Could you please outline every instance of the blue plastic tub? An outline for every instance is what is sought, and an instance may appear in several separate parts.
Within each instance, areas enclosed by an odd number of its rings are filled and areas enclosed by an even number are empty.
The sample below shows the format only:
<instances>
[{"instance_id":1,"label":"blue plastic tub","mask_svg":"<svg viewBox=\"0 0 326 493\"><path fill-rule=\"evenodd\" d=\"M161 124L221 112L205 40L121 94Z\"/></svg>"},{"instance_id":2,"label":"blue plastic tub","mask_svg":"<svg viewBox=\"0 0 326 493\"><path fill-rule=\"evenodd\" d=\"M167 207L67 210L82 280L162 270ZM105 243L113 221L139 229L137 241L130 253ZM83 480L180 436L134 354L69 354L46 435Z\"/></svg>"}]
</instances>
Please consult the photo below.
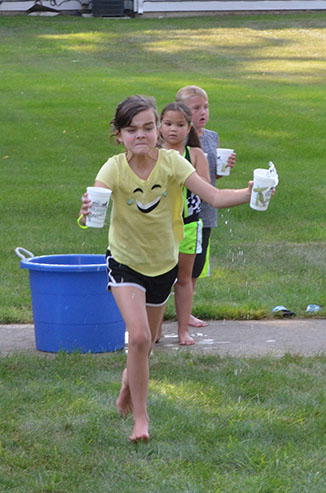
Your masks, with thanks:
<instances>
[{"instance_id":1,"label":"blue plastic tub","mask_svg":"<svg viewBox=\"0 0 326 493\"><path fill-rule=\"evenodd\" d=\"M72 254L70 255L56 255L22 258L21 263L21 268L29 269L36 348L41 351L52 352L64 351L69 352L78 351L84 353L89 352L94 353L109 352L123 349L125 338L125 325L114 299L111 293L107 291L107 280L105 255Z\"/></svg>"}]
</instances>

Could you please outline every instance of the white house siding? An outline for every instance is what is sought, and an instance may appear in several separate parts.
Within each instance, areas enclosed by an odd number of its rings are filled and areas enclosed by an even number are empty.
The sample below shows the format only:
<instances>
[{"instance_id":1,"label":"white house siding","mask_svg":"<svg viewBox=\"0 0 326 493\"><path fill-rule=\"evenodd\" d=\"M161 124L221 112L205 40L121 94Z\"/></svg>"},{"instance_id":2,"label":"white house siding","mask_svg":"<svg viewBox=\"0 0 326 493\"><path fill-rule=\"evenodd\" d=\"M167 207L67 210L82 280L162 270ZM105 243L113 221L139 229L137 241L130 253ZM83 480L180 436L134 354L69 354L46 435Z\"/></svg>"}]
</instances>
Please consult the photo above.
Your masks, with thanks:
<instances>
[{"instance_id":1,"label":"white house siding","mask_svg":"<svg viewBox=\"0 0 326 493\"><path fill-rule=\"evenodd\" d=\"M154 16L163 15L169 15L204 14L229 12L272 11L285 11L326 10L326 0L238 0L213 0L209 1L183 0L168 1L154 0L125 0L124 4L126 10L133 11L135 15L150 15ZM0 0L0 14L25 13L37 4L47 8L52 9L58 12L70 13L88 11L91 5L91 0Z\"/></svg>"},{"instance_id":2,"label":"white house siding","mask_svg":"<svg viewBox=\"0 0 326 493\"><path fill-rule=\"evenodd\" d=\"M134 12L138 14L159 13L165 14L172 13L187 13L191 12L195 13L206 12L204 13L215 12L229 12L235 11L239 12L246 11L296 11L313 10L326 10L326 0L242 0L238 1L232 0L218 0L206 1L184 0L167 1L155 0L134 0Z\"/></svg>"}]
</instances>

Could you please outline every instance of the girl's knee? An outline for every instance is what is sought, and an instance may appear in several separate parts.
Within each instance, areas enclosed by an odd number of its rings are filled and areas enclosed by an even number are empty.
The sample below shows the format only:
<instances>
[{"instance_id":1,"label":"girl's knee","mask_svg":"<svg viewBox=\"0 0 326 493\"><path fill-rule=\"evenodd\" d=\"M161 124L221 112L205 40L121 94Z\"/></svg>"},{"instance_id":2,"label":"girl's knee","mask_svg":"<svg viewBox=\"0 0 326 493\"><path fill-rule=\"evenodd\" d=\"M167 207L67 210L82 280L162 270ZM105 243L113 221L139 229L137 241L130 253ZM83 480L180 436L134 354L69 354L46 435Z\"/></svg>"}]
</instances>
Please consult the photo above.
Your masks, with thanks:
<instances>
[{"instance_id":1,"label":"girl's knee","mask_svg":"<svg viewBox=\"0 0 326 493\"><path fill-rule=\"evenodd\" d=\"M186 286L191 284L192 286L192 279L191 274L188 276L182 276L178 277L176 284L181 287Z\"/></svg>"},{"instance_id":2,"label":"girl's knee","mask_svg":"<svg viewBox=\"0 0 326 493\"><path fill-rule=\"evenodd\" d=\"M128 344L128 349L133 349L138 351L142 351L143 350L148 351L151 346L152 342L152 339L151 334L149 329L145 330L131 331L129 331Z\"/></svg>"}]
</instances>

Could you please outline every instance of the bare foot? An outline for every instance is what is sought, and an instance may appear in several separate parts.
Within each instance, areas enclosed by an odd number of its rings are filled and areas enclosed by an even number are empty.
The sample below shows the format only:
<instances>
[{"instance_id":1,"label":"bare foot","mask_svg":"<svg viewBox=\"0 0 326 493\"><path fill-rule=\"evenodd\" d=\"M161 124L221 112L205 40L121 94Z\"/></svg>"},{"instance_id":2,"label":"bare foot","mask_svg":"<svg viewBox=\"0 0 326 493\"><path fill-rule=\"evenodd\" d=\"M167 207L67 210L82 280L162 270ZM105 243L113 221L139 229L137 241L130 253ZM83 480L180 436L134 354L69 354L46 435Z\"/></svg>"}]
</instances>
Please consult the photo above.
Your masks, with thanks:
<instances>
[{"instance_id":1,"label":"bare foot","mask_svg":"<svg viewBox=\"0 0 326 493\"><path fill-rule=\"evenodd\" d=\"M134 443L137 442L147 442L149 441L148 418L147 418L140 420L134 424L133 434L129 436L129 440Z\"/></svg>"},{"instance_id":2,"label":"bare foot","mask_svg":"<svg viewBox=\"0 0 326 493\"><path fill-rule=\"evenodd\" d=\"M193 327L206 327L208 324L204 321L195 317L192 315L190 315L189 320L189 325Z\"/></svg>"},{"instance_id":3,"label":"bare foot","mask_svg":"<svg viewBox=\"0 0 326 493\"><path fill-rule=\"evenodd\" d=\"M195 344L195 340L191 337L188 331L183 331L185 332L179 332L179 344L182 345L191 345Z\"/></svg>"},{"instance_id":4,"label":"bare foot","mask_svg":"<svg viewBox=\"0 0 326 493\"><path fill-rule=\"evenodd\" d=\"M129 435L129 439L132 443L141 442L148 442L149 440L149 434L145 433L147 434L142 434L138 436L139 435L132 434L130 437Z\"/></svg>"},{"instance_id":5,"label":"bare foot","mask_svg":"<svg viewBox=\"0 0 326 493\"><path fill-rule=\"evenodd\" d=\"M116 406L120 415L127 415L132 412L132 404L130 391L127 376L127 369L124 369L122 376L122 384L120 392L117 400L116 401Z\"/></svg>"}]
</instances>

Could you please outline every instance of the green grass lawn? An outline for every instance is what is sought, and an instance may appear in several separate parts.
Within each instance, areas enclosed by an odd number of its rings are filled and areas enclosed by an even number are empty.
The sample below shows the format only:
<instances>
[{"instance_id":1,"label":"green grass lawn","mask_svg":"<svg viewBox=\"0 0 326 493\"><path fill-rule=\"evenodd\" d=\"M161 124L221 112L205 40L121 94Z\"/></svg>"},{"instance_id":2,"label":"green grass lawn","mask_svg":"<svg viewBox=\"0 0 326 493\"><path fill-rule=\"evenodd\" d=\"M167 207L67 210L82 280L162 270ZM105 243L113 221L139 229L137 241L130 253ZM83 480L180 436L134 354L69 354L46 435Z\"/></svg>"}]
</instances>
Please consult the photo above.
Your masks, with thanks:
<instances>
[{"instance_id":1,"label":"green grass lawn","mask_svg":"<svg viewBox=\"0 0 326 493\"><path fill-rule=\"evenodd\" d=\"M19 269L19 260L14 253L15 246L23 246L37 255L61 253L103 253L107 245L107 227L100 231L81 231L75 224L81 196L87 185L92 184L99 168L117 149L109 137L109 123L118 102L128 95L138 93L155 95L159 109L174 99L177 90L188 83L204 87L209 95L211 115L208 127L219 132L222 146L235 148L237 155L237 164L230 177L219 180L219 187L244 187L257 167L266 167L271 159L278 169L280 181L276 194L267 212L256 212L245 206L220 212L218 228L214 230L212 241L212 276L198 282L193 311L199 316L214 318L252 318L269 317L273 306L283 304L303 317L308 303L316 303L325 307L326 249L324 170L326 115L325 82L325 13L309 14L204 17L165 19L114 19L63 17L52 18L2 17L0 24L1 90L0 94L1 122L0 156L1 168L1 245L0 322L32 321L28 272ZM168 305L166 317L175 317L173 302Z\"/></svg>"},{"instance_id":2,"label":"green grass lawn","mask_svg":"<svg viewBox=\"0 0 326 493\"><path fill-rule=\"evenodd\" d=\"M75 226L81 195L92 182L100 166L116 149L109 139L108 126L117 103L131 93L155 95L160 110L184 84L203 86L209 94L211 111L210 128L220 132L222 146L235 148L238 162L230 177L219 181L221 187L244 187L256 167L265 167L272 159L281 177L277 192L267 212L256 212L245 206L219 212L219 226L212 235L212 276L197 283L194 311L197 315L212 318L257 318L270 316L273 305L282 303L302 317L307 303L326 305L325 290L326 241L324 176L326 101L325 94L325 14L202 17L179 19L133 19L0 17L0 42L1 86L0 97L1 243L0 322L32 321L28 272L20 269L14 248L21 245L36 255L62 253L104 253L108 229L82 231ZM324 493L326 489L325 356L306 357L223 358L180 350L170 355L157 349L151 359L149 410L151 422L151 442L132 446L127 439L132 427L132 418L120 419L115 408L125 353L33 355L17 354L0 358L0 492L20 493L187 492L244 493ZM173 301L169 302L167 317L174 317Z\"/></svg>"},{"instance_id":3,"label":"green grass lawn","mask_svg":"<svg viewBox=\"0 0 326 493\"><path fill-rule=\"evenodd\" d=\"M326 490L326 453L325 356L304 358L287 355L281 358L234 358L195 354L184 350L168 354L157 350L151 358L151 374L149 394L149 412L151 420L151 441L147 444L131 444L127 439L132 427L132 418L120 418L114 407L125 357L123 354L85 355L59 353L55 358L30 355L14 355L0 359L1 398L0 403L0 492L30 493L41 492L68 493L138 492L237 493L307 492L322 493Z\"/></svg>"}]
</instances>

